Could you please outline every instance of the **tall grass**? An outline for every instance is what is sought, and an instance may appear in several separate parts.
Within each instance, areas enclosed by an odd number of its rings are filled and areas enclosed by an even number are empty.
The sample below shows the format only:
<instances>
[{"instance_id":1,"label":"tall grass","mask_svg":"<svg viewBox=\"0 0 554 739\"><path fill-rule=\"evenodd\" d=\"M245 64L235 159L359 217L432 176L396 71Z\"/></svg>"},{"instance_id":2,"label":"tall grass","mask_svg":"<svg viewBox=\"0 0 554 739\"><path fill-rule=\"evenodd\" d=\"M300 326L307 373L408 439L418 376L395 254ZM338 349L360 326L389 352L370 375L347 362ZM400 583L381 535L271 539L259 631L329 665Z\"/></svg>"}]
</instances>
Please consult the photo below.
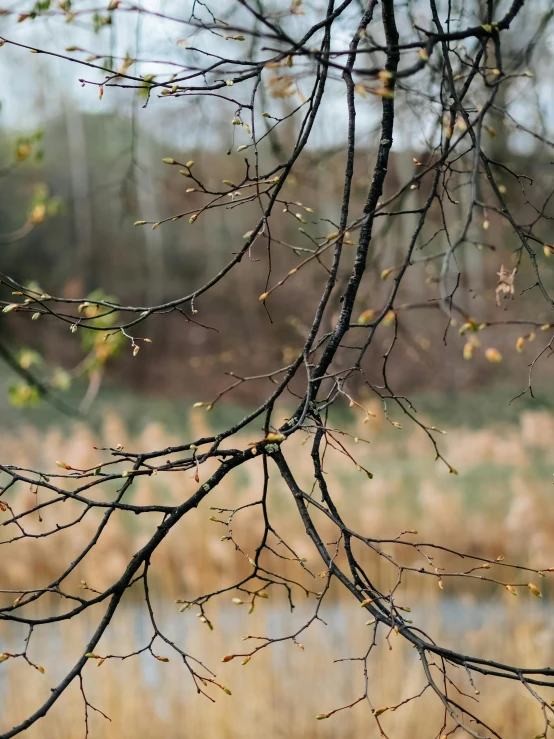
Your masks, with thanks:
<instances>
[{"instance_id":1,"label":"tall grass","mask_svg":"<svg viewBox=\"0 0 554 739\"><path fill-rule=\"evenodd\" d=\"M189 613L177 615L167 602L159 602L156 610L169 634L217 673L217 680L232 690L231 697L216 689L208 690L216 702L196 694L186 668L167 647L158 647L157 653L171 659L166 664L149 657L135 657L125 661L109 659L98 668L92 659L84 672L84 684L89 701L109 716L111 722L94 713L90 717L91 736L106 739L140 739L213 737L217 739L287 737L291 739L349 739L360 736L379 737L379 730L366 703L341 712L326 721L315 721L315 715L349 704L364 693L362 663L333 661L363 655L372 637L360 609L341 602L323 611L327 626L317 622L302 637L303 651L290 642L262 651L243 667L238 660L221 665L221 657L230 651L244 649L241 634L285 635L308 614L305 607L290 618L283 609L266 604L249 617L243 609L225 605L211 612L216 627L211 632ZM434 637L451 646L467 646L472 652L525 665L552 663L554 648L550 617L538 611L528 612L509 595L484 615L483 625L452 621L450 609L442 610L437 596L421 610L414 607L416 616L424 617ZM90 615L86 620L63 632L50 629L48 638L37 638L30 652L33 659L46 667L44 676L16 659L2 663L0 675L1 728L9 728L37 708L80 653L92 626ZM520 685L476 678L479 695L474 694L464 673L457 676L459 687L472 697L460 698L507 739L531 738L542 731L540 710ZM416 652L400 638L392 636L390 650L382 637L369 664L369 694L374 708L392 706L419 692L425 683ZM439 733L443 717L440 703L429 690L422 698L380 717L387 737L426 739ZM30 739L73 739L84 736L84 705L76 682L47 716L28 731ZM107 638L96 648L99 654L124 654L145 645L148 635L145 618L135 607L123 609ZM452 601L453 610L461 608L464 618L478 605ZM0 630L0 645L5 646L8 635L6 627ZM554 698L554 691L542 691L547 700Z\"/></svg>"},{"instance_id":2,"label":"tall grass","mask_svg":"<svg viewBox=\"0 0 554 739\"><path fill-rule=\"evenodd\" d=\"M233 581L249 570L245 558L228 542L220 541L227 528L210 520L210 506L234 507L258 498L263 478L259 459L236 473L169 536L153 559L155 610L166 629L185 649L217 671L219 680L232 689L233 696L211 689L215 704L195 693L185 667L162 645L157 652L172 659L166 664L147 656L87 665L85 680L89 700L112 718L111 722L92 712L90 721L91 737L283 737L379 737L379 728L363 703L326 721L315 721L315 715L354 701L363 691L362 663L333 661L363 655L371 637L361 610L334 588L321 614L327 625L317 622L301 635L304 651L290 642L263 650L242 668L238 659L221 665L222 655L245 649L241 634L284 636L312 612L316 601L297 595L297 608L291 616L282 597L275 591L248 617L245 606L234 606L228 593L208 608L216 629L212 632L189 612L179 613L174 599L193 597ZM451 475L434 460L428 441L416 432L393 429L380 417L373 425L351 424L348 448L375 476L368 482L344 456L330 451L325 461L333 494L346 519L366 534L387 537L406 529L418 529L418 539L492 557L502 556L542 568L554 565L554 515L551 504L554 421L546 412L522 414L519 424L478 430L458 428L442 438L442 451L460 475ZM404 597L412 608L414 622L448 645L520 665L554 663L554 645L548 610L525 597L514 598L499 588L447 581L443 592L433 577L407 580ZM42 433L29 426L0 432L1 458L28 468L53 469L56 458L85 469L107 458L92 447L123 445L132 450L163 448L181 441L158 424L149 424L133 437L116 416L107 414L101 434L76 424L69 435L53 428ZM39 705L81 652L101 612L90 610L73 624L38 630L31 641L31 658L46 668L44 676L18 659L0 664L0 731L18 722ZM52 580L93 535L99 518L94 510L79 525L48 539L25 540L1 546L0 589L39 587ZM77 590L81 581L98 590L111 584L160 520L123 514L114 516L103 537L65 587ZM391 706L419 691L424 683L416 652L393 635L391 651L381 638L370 666L370 694L374 707ZM482 680L480 699L483 713L505 737L531 737L542 731L540 712L520 687ZM429 691L420 699L382 717L388 737L432 737L439 731L442 719L441 705ZM123 654L144 646L150 635L141 600L130 597L97 650L99 654ZM276 477L269 488L273 525L316 574L323 568L306 539L287 491ZM83 735L83 704L77 682L50 715L29 731L29 736L67 739ZM133 485L132 497L143 502L179 503L197 486L188 472L146 478ZM24 523L28 532L37 533L74 517L80 506L70 501ZM255 509L248 509L237 518L233 531L245 552L254 551L260 531ZM299 449L288 442L282 447L305 490L312 489L308 446ZM24 631L0 621L0 652L21 646ZM8 500L18 511L34 505L37 495L20 487ZM374 577L386 586L393 574L381 559L366 562ZM283 570L314 590L322 589L290 561ZM197 437L206 431L207 416L199 411L187 419ZM2 542L17 535L14 525L0 528ZM465 676L460 676L461 687L472 693ZM247 445L251 433L232 442ZM1 602L11 602L15 596L3 594Z\"/></svg>"},{"instance_id":3,"label":"tall grass","mask_svg":"<svg viewBox=\"0 0 554 739\"><path fill-rule=\"evenodd\" d=\"M459 474L450 475L444 465L433 460L433 451L425 436L414 431L393 429L379 417L372 425L351 425L352 438L342 438L353 455L375 475L369 482L345 456L329 450L325 461L332 493L346 519L367 535L389 537L405 529L418 529L418 539L447 545L464 551L493 557L500 556L545 568L554 564L554 508L550 505L554 464L554 419L546 412L522 414L520 424L476 430L456 428L441 438L441 450ZM220 487L170 535L156 556L156 572L169 593L219 585L222 577L232 576L246 564L229 543L219 541L226 528L210 521L210 506L234 507L259 498L262 482L261 460L254 460L227 477ZM146 426L132 438L116 415L107 415L101 433L95 434L77 423L67 435L54 428L44 432L28 426L0 431L1 460L52 472L60 458L77 468L91 467L110 458L93 447L122 445L128 450L162 449L183 440L154 423ZM38 585L59 573L60 561L77 552L96 530L100 512L92 510L78 526L56 534L54 539L23 540L9 546L10 556L3 556L1 578L4 587L28 587L30 573ZM103 537L75 574L77 579L104 586L113 581L134 551L143 544L160 518L122 513L114 516ZM179 504L197 487L191 473L173 473L138 479L132 487L129 499L146 503ZM301 557L315 558L285 486L274 476L269 493L273 522ZM73 518L82 508L72 501L43 510L42 521L36 515L24 520L27 532L36 534ZM313 486L308 448L288 442L282 447L305 491ZM248 509L235 519L235 532L247 551L257 545L257 509ZM20 486L6 497L19 512L36 504L36 494ZM196 412L187 419L197 437L208 431L205 413ZM1 542L19 534L14 525L0 529ZM233 440L233 444L245 446L255 433Z\"/></svg>"}]
</instances>

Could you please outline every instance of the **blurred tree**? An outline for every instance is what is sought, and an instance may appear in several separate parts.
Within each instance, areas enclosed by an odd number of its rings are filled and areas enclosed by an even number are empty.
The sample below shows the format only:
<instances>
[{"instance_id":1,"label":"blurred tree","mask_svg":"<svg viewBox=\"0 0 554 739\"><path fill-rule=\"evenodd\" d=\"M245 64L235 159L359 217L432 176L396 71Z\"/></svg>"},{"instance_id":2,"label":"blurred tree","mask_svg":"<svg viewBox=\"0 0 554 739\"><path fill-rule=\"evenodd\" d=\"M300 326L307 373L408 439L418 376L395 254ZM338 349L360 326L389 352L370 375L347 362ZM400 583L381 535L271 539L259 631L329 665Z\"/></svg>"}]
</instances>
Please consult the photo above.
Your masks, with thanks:
<instances>
[{"instance_id":1,"label":"blurred tree","mask_svg":"<svg viewBox=\"0 0 554 739\"><path fill-rule=\"evenodd\" d=\"M429 690L444 707L444 720L435 735L445 737L460 729L474 737L495 736L466 693L481 676L516 681L535 699L546 737L554 721L547 690L554 687L553 669L500 663L437 644L425 623L412 623L400 598L405 577L434 578L440 590L449 578L476 580L513 594L543 595L533 580L551 573L414 541L417 531L404 531L393 539L349 527L337 505L328 453L344 454L371 492L371 457L339 422L341 406L372 424L371 396L379 402L392 429L414 423L427 437L438 462L457 474L440 449L440 430L420 417L403 390L414 386L423 373L436 388L451 382L480 356L483 365L512 364L521 353L530 367L525 393L531 394L535 368L552 354L554 335L550 230L552 186L533 185L522 158L506 144L508 129L532 138L534 156L554 145L540 124L550 56L543 51L553 37L551 3L491 2L285 0L219 3L194 1L173 10L148 3L140 7L113 0L104 11L63 1L56 9L42 0L19 17L1 45L75 64L82 85L102 98L131 90L142 106L188 104L173 126L194 125L200 156L195 159L163 151L164 174L142 175L144 141L136 126L143 109L134 104L131 128L110 116L70 117L69 134L51 148L53 181L37 189L22 228L33 232L53 209L50 192L72 202L75 230L63 243L70 255L41 272L41 287L29 283L30 261L14 260L14 276L2 275L3 319L18 334L27 319L54 322L82 342L89 382L85 405L90 404L106 361L120 352L139 367L148 353L157 365L167 365L179 387L190 378L189 349L216 328L233 366L227 385L193 403L209 412L221 399L246 386L259 386L260 404L237 423L160 450L102 449L96 467L80 470L71 459L56 462L59 472L23 469L4 462L0 501L11 543L36 537L27 528L29 517L46 507L57 510L69 499L81 506L80 517L37 534L53 541L63 528L77 526L93 510L103 514L95 534L76 557L60 562L60 577L5 597L0 618L29 628L21 653L2 653L0 661L29 660L30 638L45 625L70 620L97 604L105 609L82 654L35 713L0 736L5 739L24 732L45 715L73 682L80 680L87 732L90 705L81 680L87 662L110 659L96 649L128 590L140 590L151 618L152 637L141 651L165 661L154 649L162 641L181 657L198 692L210 697L215 690L231 691L157 627L149 591L151 558L171 530L239 468L259 465L262 482L256 508L262 531L256 551L245 551L231 527L243 508L213 508L248 572L224 588L180 601L209 627L211 600L233 591L254 605L282 588L291 602L297 591L316 598L312 617L292 633L278 638L263 637L221 660L247 662L277 641L293 641L320 618L320 607L335 580L367 611L373 629L367 651L358 661L363 669L361 694L349 704L318 715L320 721L364 701L383 736L386 715ZM112 519L130 512L151 520L149 538L108 588L78 594L71 581ZM395 632L415 648L422 667L423 691L381 708L373 704L367 666L375 646ZM325 567L316 591L305 561L271 522L274 476L287 487L308 537ZM198 487L179 505L137 502L126 493L144 477L187 471ZM90 23L99 37L63 49L52 42L31 46L19 29L42 17L74 27ZM303 491L289 463L310 441L313 488ZM363 557L382 559L394 585L386 590L368 577ZM124 182L123 193L143 211L131 237L127 212L112 194ZM37 143L36 136L15 141L14 161L29 159ZM443 368L427 354L436 340L452 345ZM25 373L42 360L28 349L16 359ZM150 228L142 256L119 245L133 242ZM36 402L38 390L11 391L15 403ZM16 493L28 486L37 494L36 505L24 507ZM291 580L281 568L283 558L298 565L299 579ZM158 326L162 316L170 326L158 346ZM126 44L135 30L133 53L116 41L118 31ZM440 564L446 552L460 565L446 569ZM324 532L330 521L336 534L330 543ZM390 154L397 136L406 150ZM515 332L501 348L499 335Z\"/></svg>"}]
</instances>

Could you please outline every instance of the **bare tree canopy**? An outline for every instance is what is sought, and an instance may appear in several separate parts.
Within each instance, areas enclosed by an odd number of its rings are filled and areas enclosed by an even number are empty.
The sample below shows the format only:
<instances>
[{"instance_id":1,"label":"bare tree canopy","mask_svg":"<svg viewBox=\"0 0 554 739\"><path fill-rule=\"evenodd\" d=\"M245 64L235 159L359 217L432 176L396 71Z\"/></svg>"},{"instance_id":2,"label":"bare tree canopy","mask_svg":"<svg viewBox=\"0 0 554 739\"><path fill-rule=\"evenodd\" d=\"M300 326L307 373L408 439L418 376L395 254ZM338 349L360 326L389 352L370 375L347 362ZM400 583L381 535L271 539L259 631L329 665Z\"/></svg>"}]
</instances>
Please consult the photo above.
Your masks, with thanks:
<instances>
[{"instance_id":1,"label":"bare tree canopy","mask_svg":"<svg viewBox=\"0 0 554 739\"><path fill-rule=\"evenodd\" d=\"M160 449L101 448L95 468L76 469L69 458L47 469L26 469L1 460L2 557L40 537L55 543L59 534L98 514L96 532L75 558L60 552L58 577L16 591L2 590L0 618L29 629L20 653L1 653L0 660L30 660L28 647L47 624L67 623L92 607L104 609L78 660L35 712L15 727L0 726L0 739L19 735L41 720L74 681L81 686L87 735L91 706L86 693L86 665L106 659L96 648L129 591L140 594L150 617L151 638L140 651L153 654L162 642L177 654L198 692L210 699L218 690L229 691L212 670L162 632L149 591L158 547L186 516L244 466L261 466L264 480L257 500L245 506L258 514L261 534L255 548L247 550L232 529L244 510L231 499L213 514L224 525L230 553L249 565L245 575L214 592L201 592L181 603L209 626L212 601L235 592L252 604L282 590L292 605L298 596L312 598L314 615L298 630L279 638L257 638L222 659L247 662L279 640L294 641L320 617L320 606L335 582L361 604L372 624L367 650L360 658L365 686L355 702L316 716L321 720L364 701L382 736L386 736L385 714L429 692L443 705L443 722L428 735L447 736L459 729L474 737L501 736L479 714L480 705L460 687L485 679L515 681L532 696L544 720L543 736L551 736L554 714L544 690L554 687L554 667L506 664L449 649L432 639L426 624L410 620L403 599L405 582L434 579L439 587L455 578L474 585L541 597L540 579L552 571L454 550L404 530L391 539L361 528L337 506L331 451L344 455L359 473L359 485L372 496L371 448L342 428L340 410L348 407L371 425L370 397L379 400L388 422L398 430L398 457L402 458L402 426L413 425L429 440L429 459L458 474L441 449L441 430L423 420L405 392L396 388L396 367L409 361L398 345L418 341L419 330L433 320L443 343L455 346L460 366L478 354L489 362L509 361L501 336L517 330L508 352L531 355L521 394L533 394L534 373L552 354L554 335L554 282L551 264L552 185L534 187L507 140L522 135L534 154L550 161L554 141L549 138L544 88L550 85L553 7L549 2L342 0L189 0L182 5L114 0L103 10L88 2L39 0L32 8L2 11L1 53L60 59L86 90L106 100L133 93L139 119L144 108L184 103L204 115L206 140L217 139L209 124L226 120L227 141L220 143L221 168L165 157L183 204L179 211L152 221L146 212L136 229L182 229L193 242L198 226L223 211L232 215L226 262L192 290L162 301L128 305L103 295L58 296L1 273L3 324L57 322L97 347L132 353L137 363L156 349L156 329L164 319L196 324L203 332L217 327L218 317L202 318L211 299L230 278L256 292L248 310L258 315L258 334L287 322L287 304L297 278L309 279L310 292L293 329L300 346L281 364L235 368L214 398L200 398L194 405L207 410L250 383L266 395L254 410L219 432ZM109 588L76 590L72 582L115 518L133 513L149 521L150 535ZM421 692L392 707L373 705L367 667L376 645L396 634L415 647L421 666ZM284 483L325 572L320 581L271 520L274 479ZM145 477L179 475L196 480L196 490L177 505L137 502L131 495ZM299 202L293 185L326 165L342 180L340 211L335 217L322 202ZM136 28L138 36L171 39L156 60L106 52L104 29ZM98 49L56 46L56 33L67 23L69 28L95 27ZM289 451L305 444L311 460L313 486L300 486ZM50 24L40 49L31 45L22 31L33 22ZM381 560L393 584L385 589L370 575L373 561ZM26 230L44 220L48 198L34 204ZM39 515L60 513L54 525L37 532L29 524ZM20 501L20 490L37 493L31 509ZM436 365L437 383L457 367ZM392 161L400 151L412 152L406 167ZM240 177L223 179L230 157ZM171 119L175 128L191 125L182 114ZM293 241L284 236L283 223L294 223ZM377 274L379 304L368 289ZM283 569L285 559L296 566L298 578ZM51 391L39 383L37 391L48 400ZM235 322L231 308L221 321ZM179 380L187 384L185 364Z\"/></svg>"}]
</instances>

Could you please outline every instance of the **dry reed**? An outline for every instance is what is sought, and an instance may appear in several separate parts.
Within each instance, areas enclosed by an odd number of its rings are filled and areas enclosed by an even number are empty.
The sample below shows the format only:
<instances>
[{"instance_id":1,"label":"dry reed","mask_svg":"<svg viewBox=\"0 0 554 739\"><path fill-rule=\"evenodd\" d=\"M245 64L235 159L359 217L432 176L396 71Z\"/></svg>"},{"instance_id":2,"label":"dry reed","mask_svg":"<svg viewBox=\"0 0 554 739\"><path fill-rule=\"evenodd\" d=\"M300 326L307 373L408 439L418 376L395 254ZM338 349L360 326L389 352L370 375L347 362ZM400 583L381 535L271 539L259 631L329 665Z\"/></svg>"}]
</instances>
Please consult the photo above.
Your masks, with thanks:
<instances>
[{"instance_id":1,"label":"dry reed","mask_svg":"<svg viewBox=\"0 0 554 739\"><path fill-rule=\"evenodd\" d=\"M209 505L235 506L258 497L262 478L260 463L255 460L169 536L153 560L156 607L165 626L185 648L211 667L216 665L219 678L233 689L233 696L215 695L215 704L195 694L185 668L173 656L167 665L147 656L89 666L85 678L91 701L112 718L110 723L97 714L91 715L91 737L238 737L329 737L380 736L368 707L361 704L326 721L315 721L314 715L350 702L363 692L360 662L332 662L362 654L371 636L359 608L333 590L323 614L328 624L315 623L303 637L304 651L289 643L262 651L244 668L238 660L221 666L221 655L241 648L242 633L285 635L315 604L303 599L292 617L276 592L250 616L226 596L210 609L216 628L212 633L188 612L180 615L173 599L198 595L240 576L246 564L229 543L220 541L224 527L209 520ZM520 425L480 430L459 429L443 438L443 450L460 475L455 477L433 463L430 445L419 434L387 429L382 421L350 430L372 443L348 441L348 446L375 475L371 482L364 481L346 458L335 453L327 458L338 506L367 534L394 536L404 529L419 529L419 538L491 557L500 555L546 568L554 563L554 515L548 505L554 422L547 413L522 414ZM544 610L475 582L470 588L448 583L444 594L430 577L423 586L405 588L415 615L437 637L458 645L462 638L470 651L520 664L548 663L554 659L554 641ZM79 468L105 460L92 447L122 444L129 449L162 448L179 441L153 423L132 439L116 416L107 415L101 436L77 424L68 437L53 428L44 434L27 427L1 433L2 459L49 470L60 457ZM61 632L54 626L33 638L32 657L47 669L44 676L17 659L0 665L1 727L12 726L36 707L81 651L98 613L89 613ZM79 526L48 540L21 541L7 547L0 571L1 589L39 586L50 580L94 532L97 520L93 511ZM102 589L118 577L128 558L143 544L152 526L133 516L120 515L68 585L77 588L80 580ZM370 670L370 694L376 707L393 705L418 691L423 684L416 652L393 637L391 651L381 643ZM480 697L483 713L505 737L532 737L541 727L540 713L518 686L483 681ZM441 726L441 707L432 695L383 716L383 725L389 737L433 737ZM122 654L144 645L148 629L140 604L130 598L97 652ZM76 684L52 713L28 732L29 737L71 738L83 735L83 704ZM271 488L273 524L317 571L318 561L303 535L284 487ZM141 480L133 494L142 501L180 502L195 488L195 480L182 473ZM246 552L256 545L257 521L249 509L234 528ZM312 489L307 449L295 452L284 447L305 489ZM0 623L0 652L17 641L22 632ZM29 521L26 529L37 533L61 518L46 511L42 521ZM12 503L20 510L35 503L33 492L20 490ZM368 563L373 575L385 583L391 575L378 559ZM190 419L195 435L205 432L206 416L195 412ZM398 433L406 434L402 458L398 458ZM62 517L72 518L78 507L67 503ZM8 527L1 529L3 541L15 532ZM286 570L298 576L294 562Z\"/></svg>"}]
</instances>

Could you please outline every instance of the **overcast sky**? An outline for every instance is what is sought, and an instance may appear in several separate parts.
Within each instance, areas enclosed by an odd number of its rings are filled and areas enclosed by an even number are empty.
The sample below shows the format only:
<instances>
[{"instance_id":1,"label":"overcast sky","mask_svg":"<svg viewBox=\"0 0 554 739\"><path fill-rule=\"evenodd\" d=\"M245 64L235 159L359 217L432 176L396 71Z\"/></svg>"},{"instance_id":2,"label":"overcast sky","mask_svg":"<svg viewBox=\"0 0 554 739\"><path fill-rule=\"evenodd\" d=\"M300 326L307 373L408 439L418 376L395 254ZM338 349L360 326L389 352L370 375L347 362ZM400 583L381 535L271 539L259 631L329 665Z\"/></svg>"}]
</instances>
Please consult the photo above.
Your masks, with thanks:
<instances>
[{"instance_id":1,"label":"overcast sky","mask_svg":"<svg viewBox=\"0 0 554 739\"><path fill-rule=\"evenodd\" d=\"M220 127L216 127L191 99L153 96L146 111L136 104L136 94L130 90L106 89L103 99L99 100L97 87L80 85L79 78L99 82L104 74L60 59L37 54L6 44L0 51L0 100L2 104L0 123L3 127L26 131L57 115L64 106L74 106L91 113L116 109L129 113L135 99L140 125L178 148L229 146ZM0 16L0 34L11 40L64 54L67 46L79 46L91 53L125 55L148 60L161 60L185 63L194 54L180 43L186 38L193 45L239 58L245 43L224 40L205 31L196 36L189 25L119 11L113 14L115 24L94 35L89 24L79 20L65 24L63 16L43 17L18 23L13 16ZM554 136L551 113L554 109L552 78L552 30L545 35L544 46L549 52L536 80L522 79L510 88L511 112L526 125L537 124L542 110L541 124L546 132ZM331 83L319 127L314 132L312 144L319 146L335 146L344 140L346 129L343 82ZM305 0L306 15L288 19L286 29L298 39L312 21L322 16L323 0ZM359 106L358 131L370 140L380 107L378 99L369 95ZM420 148L424 133L417 117L406 121L396 134L395 146ZM188 19L194 0L147 0L142 7ZM550 6L549 0L534 0L524 31L520 25L512 43L531 31L533 19ZM135 64L129 71L134 74L162 73L171 70L169 66L149 63ZM238 7L234 0L217 0L210 5L223 17L228 17L228 9ZM235 108L227 103L219 103L216 110L224 122L233 118ZM423 26L431 27L424 14L429 2L412 2ZM513 137L512 143L524 150L531 145L530 137L521 134ZM334 48L347 48L348 38L339 28L334 40ZM19 1L8 6L18 12L28 11L33 4ZM248 19L239 11L234 13L234 22L241 26ZM275 0L274 7L287 8L290 0ZM73 2L73 10L86 7L89 0ZM348 15L358 17L358 4L354 3ZM469 10L465 22L479 22ZM279 111L279 101L270 100L270 108ZM86 54L71 51L70 56L84 59ZM207 13L197 6L197 13L208 21ZM243 100L247 99L246 90L236 94ZM206 110L214 111L212 98ZM96 1L91 7L100 7Z\"/></svg>"}]
</instances>

